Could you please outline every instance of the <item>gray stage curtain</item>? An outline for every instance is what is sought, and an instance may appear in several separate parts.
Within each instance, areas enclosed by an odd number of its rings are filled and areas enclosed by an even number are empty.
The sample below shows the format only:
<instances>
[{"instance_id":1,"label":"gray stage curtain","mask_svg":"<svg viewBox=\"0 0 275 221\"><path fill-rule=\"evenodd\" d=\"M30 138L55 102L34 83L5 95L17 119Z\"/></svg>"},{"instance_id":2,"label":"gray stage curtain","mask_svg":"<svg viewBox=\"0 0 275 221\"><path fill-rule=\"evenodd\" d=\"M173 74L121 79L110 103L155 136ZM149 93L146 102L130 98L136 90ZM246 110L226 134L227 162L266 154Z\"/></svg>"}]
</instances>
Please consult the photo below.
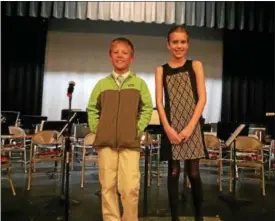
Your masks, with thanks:
<instances>
[{"instance_id":1,"label":"gray stage curtain","mask_svg":"<svg viewBox=\"0 0 275 221\"><path fill-rule=\"evenodd\" d=\"M11 15L39 17L50 18L56 18L102 20L109 21L107 20L130 22L160 23L171 24L181 24L189 26L196 26L200 27L236 29L262 32L263 31L274 32L274 2L210 2L206 1L198 2L116 2L111 2L1 2L4 7L4 14L9 16Z\"/></svg>"}]
</instances>

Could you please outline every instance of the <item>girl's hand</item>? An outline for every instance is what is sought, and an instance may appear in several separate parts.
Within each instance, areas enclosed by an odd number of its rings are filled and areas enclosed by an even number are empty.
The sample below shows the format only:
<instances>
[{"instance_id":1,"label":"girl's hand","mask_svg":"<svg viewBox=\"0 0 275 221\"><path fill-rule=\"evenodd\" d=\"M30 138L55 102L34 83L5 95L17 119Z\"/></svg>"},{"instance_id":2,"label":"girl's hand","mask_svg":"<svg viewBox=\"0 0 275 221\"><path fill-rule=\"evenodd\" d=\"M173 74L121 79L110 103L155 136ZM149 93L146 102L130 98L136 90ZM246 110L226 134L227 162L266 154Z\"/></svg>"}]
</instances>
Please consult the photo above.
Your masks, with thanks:
<instances>
[{"instance_id":1,"label":"girl's hand","mask_svg":"<svg viewBox=\"0 0 275 221\"><path fill-rule=\"evenodd\" d=\"M190 127L185 127L179 134L179 136L181 140L181 142L186 142L189 138L193 132L193 129Z\"/></svg>"},{"instance_id":2,"label":"girl's hand","mask_svg":"<svg viewBox=\"0 0 275 221\"><path fill-rule=\"evenodd\" d=\"M171 127L170 126L167 128L165 128L165 131L169 139L172 144L179 144L181 141L180 137L176 131Z\"/></svg>"}]
</instances>

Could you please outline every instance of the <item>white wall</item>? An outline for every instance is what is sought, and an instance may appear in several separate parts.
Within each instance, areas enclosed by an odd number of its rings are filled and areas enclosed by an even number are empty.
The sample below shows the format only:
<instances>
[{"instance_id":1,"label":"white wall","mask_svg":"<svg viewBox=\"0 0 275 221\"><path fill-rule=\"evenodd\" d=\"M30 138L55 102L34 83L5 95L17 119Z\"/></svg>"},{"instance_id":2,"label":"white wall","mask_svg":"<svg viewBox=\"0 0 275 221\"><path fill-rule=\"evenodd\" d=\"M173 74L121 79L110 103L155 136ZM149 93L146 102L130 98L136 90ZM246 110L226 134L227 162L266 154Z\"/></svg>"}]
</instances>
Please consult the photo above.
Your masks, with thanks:
<instances>
[{"instance_id":1,"label":"white wall","mask_svg":"<svg viewBox=\"0 0 275 221\"><path fill-rule=\"evenodd\" d=\"M149 24L141 24L110 22L103 22L71 20L53 20L50 26L50 30L48 34L47 45L44 84L43 95L42 114L48 116L50 120L56 120L60 119L62 109L68 108L68 101L66 94L69 81L74 80L76 84L72 102L72 108L85 110L91 92L94 86L99 79L108 75L112 70L108 56L109 45L112 39L120 36L124 36L130 39L134 44L136 57L131 69L146 81L150 89L154 105L155 105L155 95L154 72L156 66L165 63L169 56L165 43L166 35L169 26L165 25ZM216 122L220 119L222 75L222 46L221 31L212 29L196 28L189 28L191 43L188 57L194 59L199 59L204 63L206 79L206 83L208 99L204 114L207 122Z\"/></svg>"}]
</instances>

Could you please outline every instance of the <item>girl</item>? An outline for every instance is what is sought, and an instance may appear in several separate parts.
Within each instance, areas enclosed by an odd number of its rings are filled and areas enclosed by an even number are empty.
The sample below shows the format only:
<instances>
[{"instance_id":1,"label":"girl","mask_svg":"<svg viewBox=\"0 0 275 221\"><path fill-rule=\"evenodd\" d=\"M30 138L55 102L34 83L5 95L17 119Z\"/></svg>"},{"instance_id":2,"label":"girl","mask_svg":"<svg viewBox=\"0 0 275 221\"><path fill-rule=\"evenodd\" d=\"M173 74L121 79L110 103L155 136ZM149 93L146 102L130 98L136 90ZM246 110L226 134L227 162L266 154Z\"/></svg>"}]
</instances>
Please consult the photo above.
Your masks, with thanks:
<instances>
[{"instance_id":1,"label":"girl","mask_svg":"<svg viewBox=\"0 0 275 221\"><path fill-rule=\"evenodd\" d=\"M206 92L203 66L200 61L191 60L187 60L186 56L189 46L189 35L185 28L180 26L176 26L169 31L167 38L167 47L171 54L169 62L157 68L155 73L156 93L156 102L159 115L164 131L161 143L161 160L168 161L168 194L172 221L179 221L178 206L178 187L180 171L180 160L185 160L185 170L189 178L192 188L192 193L195 212L195 221L203 221L202 206L203 197L202 186L199 169L199 159L205 157L204 146L204 142L200 122L201 118L206 102ZM165 97L165 107L163 107L163 90Z\"/></svg>"}]
</instances>

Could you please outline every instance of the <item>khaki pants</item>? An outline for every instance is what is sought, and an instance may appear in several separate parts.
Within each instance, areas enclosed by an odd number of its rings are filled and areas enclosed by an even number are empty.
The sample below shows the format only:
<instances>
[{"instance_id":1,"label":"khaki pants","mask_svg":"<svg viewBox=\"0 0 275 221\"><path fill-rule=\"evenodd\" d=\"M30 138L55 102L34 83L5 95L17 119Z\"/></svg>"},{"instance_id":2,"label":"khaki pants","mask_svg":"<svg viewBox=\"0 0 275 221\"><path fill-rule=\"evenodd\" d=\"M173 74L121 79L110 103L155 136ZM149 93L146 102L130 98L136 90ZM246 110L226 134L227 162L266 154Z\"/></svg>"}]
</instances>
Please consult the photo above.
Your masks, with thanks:
<instances>
[{"instance_id":1,"label":"khaki pants","mask_svg":"<svg viewBox=\"0 0 275 221\"><path fill-rule=\"evenodd\" d=\"M139 200L140 180L140 170L139 168L140 152L135 150L125 149L120 150L116 150L106 147L98 150L99 176L99 180L101 185L102 203L102 207L103 221L138 221L138 204ZM120 215L118 196L118 192L120 192L123 209L123 214L122 219Z\"/></svg>"}]
</instances>

